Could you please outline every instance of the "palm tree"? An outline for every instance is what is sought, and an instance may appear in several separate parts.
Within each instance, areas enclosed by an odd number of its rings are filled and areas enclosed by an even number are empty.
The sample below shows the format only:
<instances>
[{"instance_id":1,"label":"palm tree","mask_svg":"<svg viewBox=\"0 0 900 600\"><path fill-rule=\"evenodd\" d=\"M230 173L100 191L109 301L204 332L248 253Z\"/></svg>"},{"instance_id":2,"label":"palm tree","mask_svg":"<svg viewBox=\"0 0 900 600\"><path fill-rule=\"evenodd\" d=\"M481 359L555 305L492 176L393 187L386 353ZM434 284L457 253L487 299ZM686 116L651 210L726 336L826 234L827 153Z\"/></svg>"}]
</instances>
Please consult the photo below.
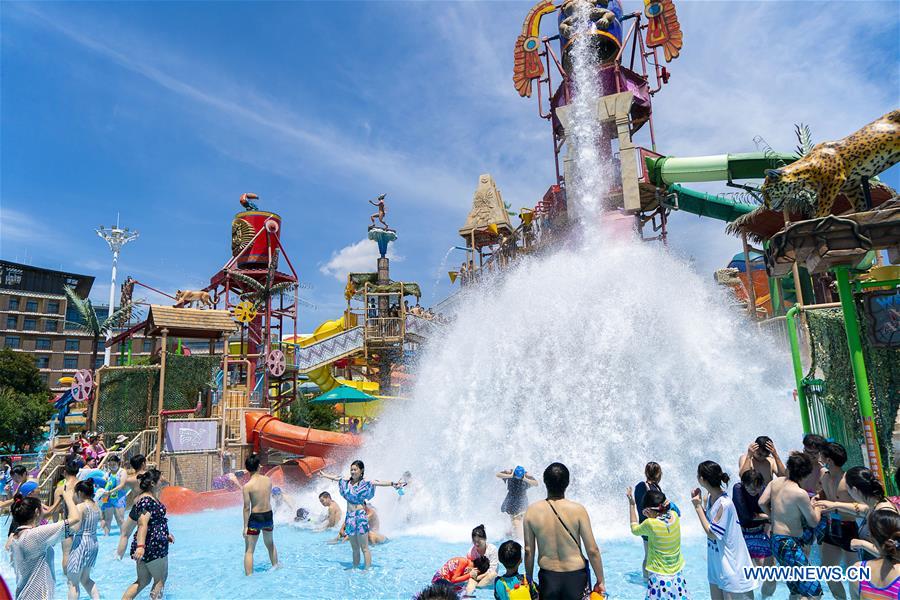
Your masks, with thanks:
<instances>
[{"instance_id":1,"label":"palm tree","mask_svg":"<svg viewBox=\"0 0 900 600\"><path fill-rule=\"evenodd\" d=\"M91 371L95 373L100 339L105 337L116 328L124 324L130 319L134 305L132 302L127 302L114 311L101 323L90 299L79 297L71 287L65 286L64 290L69 302L77 311L80 318L80 322L66 321L66 324L91 336L92 340L92 348Z\"/></svg>"},{"instance_id":2,"label":"palm tree","mask_svg":"<svg viewBox=\"0 0 900 600\"><path fill-rule=\"evenodd\" d=\"M275 263L272 261L267 271L265 283L263 283L253 278L236 271L229 271L229 274L235 279L244 285L245 289L249 288L249 290L240 295L241 299L252 302L254 306L257 310L268 305L270 300L293 290L296 282L288 281L274 284L276 272Z\"/></svg>"}]
</instances>

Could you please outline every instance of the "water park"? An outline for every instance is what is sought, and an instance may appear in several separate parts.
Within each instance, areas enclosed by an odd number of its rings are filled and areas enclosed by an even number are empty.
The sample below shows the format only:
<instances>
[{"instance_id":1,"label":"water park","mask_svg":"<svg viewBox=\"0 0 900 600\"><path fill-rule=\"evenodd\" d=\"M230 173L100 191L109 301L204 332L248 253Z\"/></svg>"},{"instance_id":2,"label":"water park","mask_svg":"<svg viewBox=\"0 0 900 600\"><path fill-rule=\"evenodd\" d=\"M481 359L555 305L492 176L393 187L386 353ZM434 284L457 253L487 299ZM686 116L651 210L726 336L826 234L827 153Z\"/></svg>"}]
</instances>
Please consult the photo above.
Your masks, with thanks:
<instances>
[{"instance_id":1,"label":"water park","mask_svg":"<svg viewBox=\"0 0 900 600\"><path fill-rule=\"evenodd\" d=\"M63 295L95 342L93 364L60 378L34 448L0 438L3 525L10 533L0 561L1 598L413 598L678 599L687 598L899 598L900 582L900 196L885 180L900 160L900 110L859 116L862 126L839 123L843 138L816 139L808 125L796 124L796 147L774 148L759 137L756 151L697 156L665 152L675 142L659 135L660 106L681 93L677 59L692 49L674 0L542 0L523 10L519 32L508 30L514 101L537 106L531 141L548 149L540 171L550 176L529 202L504 200L500 179L488 172L474 173L464 221L420 226L457 232L440 270L446 294L428 301L432 286L392 252L407 237L423 236L387 193L373 193L342 219L374 252L362 270L342 272L339 308L306 326L313 306L304 296L309 224L283 217L277 195L228 190L232 218L209 224L217 265L172 288L161 271L142 270L115 280L124 228L115 242L111 299L105 319L68 283ZM701 273L670 249L686 214L719 228L737 248L714 273ZM753 566L835 567L842 577L752 574ZM0 395L18 393L0 372ZM27 356L7 339L8 355ZM853 566L872 568L853 580Z\"/></svg>"}]
</instances>

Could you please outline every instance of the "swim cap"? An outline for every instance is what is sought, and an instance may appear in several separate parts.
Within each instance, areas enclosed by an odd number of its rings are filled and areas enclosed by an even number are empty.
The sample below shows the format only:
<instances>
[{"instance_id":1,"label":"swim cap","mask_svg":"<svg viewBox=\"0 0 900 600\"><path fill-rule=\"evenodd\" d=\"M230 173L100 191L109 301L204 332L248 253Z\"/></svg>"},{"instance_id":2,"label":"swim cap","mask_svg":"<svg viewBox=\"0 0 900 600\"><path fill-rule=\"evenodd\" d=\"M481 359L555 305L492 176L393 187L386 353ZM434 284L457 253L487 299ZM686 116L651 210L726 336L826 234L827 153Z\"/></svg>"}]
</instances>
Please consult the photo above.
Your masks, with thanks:
<instances>
[{"instance_id":1,"label":"swim cap","mask_svg":"<svg viewBox=\"0 0 900 600\"><path fill-rule=\"evenodd\" d=\"M520 479L524 477L526 471L524 467L520 466L517 466L514 470L513 474L515 478Z\"/></svg>"},{"instance_id":2,"label":"swim cap","mask_svg":"<svg viewBox=\"0 0 900 600\"><path fill-rule=\"evenodd\" d=\"M276 495L281 495L282 491L281 488L276 486L272 488L272 495L278 496Z\"/></svg>"}]
</instances>

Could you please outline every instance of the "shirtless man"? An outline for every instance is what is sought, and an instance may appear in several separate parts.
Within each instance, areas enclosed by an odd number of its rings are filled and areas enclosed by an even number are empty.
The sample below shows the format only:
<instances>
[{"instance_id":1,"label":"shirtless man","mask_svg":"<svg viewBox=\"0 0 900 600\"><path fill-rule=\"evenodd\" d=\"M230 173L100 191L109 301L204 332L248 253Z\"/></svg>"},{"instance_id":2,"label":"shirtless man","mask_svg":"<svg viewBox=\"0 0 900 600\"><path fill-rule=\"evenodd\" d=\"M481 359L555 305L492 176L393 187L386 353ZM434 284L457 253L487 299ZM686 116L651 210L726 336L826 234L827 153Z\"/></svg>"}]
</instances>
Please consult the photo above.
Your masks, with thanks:
<instances>
[{"instance_id":1,"label":"shirtless man","mask_svg":"<svg viewBox=\"0 0 900 600\"><path fill-rule=\"evenodd\" d=\"M816 434L806 434L803 439L803 453L809 458L813 468L812 472L805 478L801 481L801 487L806 490L811 497L817 496L820 490L820 479L824 469L819 465L820 454L827 444L827 440L821 436Z\"/></svg>"},{"instance_id":2,"label":"shirtless man","mask_svg":"<svg viewBox=\"0 0 900 600\"><path fill-rule=\"evenodd\" d=\"M140 454L136 454L128 461L133 470L117 487L116 490L122 489L126 490L125 520L124 525L121 530L116 553L118 559L121 560L125 552L128 542L130 536L137 524L137 522L130 518L130 512L136 498L142 491L139 489L140 481L138 477L147 471L147 462L145 456Z\"/></svg>"},{"instance_id":3,"label":"shirtless man","mask_svg":"<svg viewBox=\"0 0 900 600\"><path fill-rule=\"evenodd\" d=\"M763 476L763 486L768 485L775 477L784 476L785 472L785 467L772 440L767 436L759 436L749 446L747 452L739 458L739 475L752 469L756 470Z\"/></svg>"},{"instance_id":4,"label":"shirtless man","mask_svg":"<svg viewBox=\"0 0 900 600\"><path fill-rule=\"evenodd\" d=\"M809 495L799 484L813 472L813 465L806 453L792 452L788 460L786 477L778 477L767 486L760 499L760 504L769 515L772 525L772 548L778 565L802 567L809 566L809 560L803 548L808 542L804 537L804 528L814 528L820 521L820 511L811 503ZM822 587L818 581L787 581L791 599L809 599L822 597Z\"/></svg>"},{"instance_id":5,"label":"shirtless man","mask_svg":"<svg viewBox=\"0 0 900 600\"><path fill-rule=\"evenodd\" d=\"M388 227L384 220L386 214L385 203L385 194L381 194L375 201L369 200L368 202L377 208L378 212L372 215L371 218L372 227L374 227L376 218L380 221L381 224L386 230Z\"/></svg>"},{"instance_id":6,"label":"shirtless man","mask_svg":"<svg viewBox=\"0 0 900 600\"><path fill-rule=\"evenodd\" d=\"M267 476L258 473L260 462L258 454L252 454L245 459L246 470L250 473L250 478L242 488L243 496L243 522L246 528L244 536L245 542L244 569L247 576L251 575L253 571L253 556L260 532L262 530L263 540L268 552L272 567L278 566L277 553L273 539L274 518L271 506L272 482Z\"/></svg>"},{"instance_id":7,"label":"shirtless man","mask_svg":"<svg viewBox=\"0 0 900 600\"><path fill-rule=\"evenodd\" d=\"M821 552L822 566L842 566L846 569L858 560L858 554L851 549L852 540L859 537L856 520L848 517L843 519L837 511L824 513L823 518L827 521ZM820 496L828 501L852 503L854 501L849 492L843 467L847 460L846 450L840 443L828 442L819 454L825 470L820 479L821 491ZM847 596L843 582L839 581L828 581L828 586L836 600L845 600ZM850 597L854 599L859 597L858 586L850 584Z\"/></svg>"},{"instance_id":8,"label":"shirtless man","mask_svg":"<svg viewBox=\"0 0 900 600\"><path fill-rule=\"evenodd\" d=\"M328 509L328 513L320 521L317 531L325 531L334 528L341 522L342 512L338 503L333 500L329 492L322 492L319 496L319 502Z\"/></svg>"},{"instance_id":9,"label":"shirtless man","mask_svg":"<svg viewBox=\"0 0 900 600\"><path fill-rule=\"evenodd\" d=\"M598 580L593 590L601 594L605 594L605 586L601 554L593 534L589 515L582 505L565 499L565 491L569 483L569 472L564 464L553 463L544 470L543 479L548 492L546 500L533 503L526 511L524 520L525 566L527 581L533 581L535 556L536 550L538 555L540 598L544 600L568 600L572 598L581 598L590 587L589 562ZM581 547L582 542L587 553L588 559L582 554Z\"/></svg>"}]
</instances>

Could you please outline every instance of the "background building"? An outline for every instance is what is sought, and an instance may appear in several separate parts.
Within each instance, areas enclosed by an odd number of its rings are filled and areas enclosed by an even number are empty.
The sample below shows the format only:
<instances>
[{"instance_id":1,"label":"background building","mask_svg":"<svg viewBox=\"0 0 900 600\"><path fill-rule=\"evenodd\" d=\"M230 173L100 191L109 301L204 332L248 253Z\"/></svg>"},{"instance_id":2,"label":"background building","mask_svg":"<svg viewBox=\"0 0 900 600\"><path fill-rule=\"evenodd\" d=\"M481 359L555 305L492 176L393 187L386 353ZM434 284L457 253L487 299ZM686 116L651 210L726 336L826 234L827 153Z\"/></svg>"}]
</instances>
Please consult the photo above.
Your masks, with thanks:
<instances>
[{"instance_id":1,"label":"background building","mask_svg":"<svg viewBox=\"0 0 900 600\"><path fill-rule=\"evenodd\" d=\"M33 355L41 377L54 392L64 391L68 386L58 384L59 377L70 376L78 369L91 369L92 337L76 329L71 323L80 321L80 316L74 307L69 306L63 288L68 285L81 297L88 298L94 281L93 276L64 272L0 260L0 342L2 346ZM132 356L149 356L153 350L152 341L137 335L132 344ZM109 306L94 304L95 309L101 322L108 316ZM103 340L101 340L96 367L103 366ZM113 365L117 363L120 349L117 344L113 349Z\"/></svg>"}]
</instances>

